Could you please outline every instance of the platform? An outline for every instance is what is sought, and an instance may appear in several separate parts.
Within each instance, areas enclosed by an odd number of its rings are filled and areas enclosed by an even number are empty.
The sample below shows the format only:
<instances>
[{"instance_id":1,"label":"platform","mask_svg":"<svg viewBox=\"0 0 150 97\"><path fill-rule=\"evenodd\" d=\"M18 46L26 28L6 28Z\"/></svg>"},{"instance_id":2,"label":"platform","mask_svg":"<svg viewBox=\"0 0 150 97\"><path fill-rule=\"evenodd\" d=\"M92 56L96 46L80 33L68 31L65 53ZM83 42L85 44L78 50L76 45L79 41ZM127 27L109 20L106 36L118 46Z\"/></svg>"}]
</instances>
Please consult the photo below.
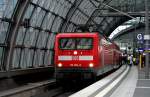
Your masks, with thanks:
<instances>
[{"instance_id":1,"label":"platform","mask_svg":"<svg viewBox=\"0 0 150 97\"><path fill-rule=\"evenodd\" d=\"M120 69L106 77L87 87L69 96L70 97L103 97L103 95L107 95L108 92L112 90L116 83L122 79L125 74L127 74L128 70L129 72L129 67L128 67L124 65L124 67L123 65Z\"/></svg>"},{"instance_id":2,"label":"platform","mask_svg":"<svg viewBox=\"0 0 150 97\"><path fill-rule=\"evenodd\" d=\"M132 66L134 67L131 67L129 73L128 74L123 81L124 82L121 82L120 86L114 91L110 97L133 97L135 88L136 88L136 85L138 77L138 70L136 66Z\"/></svg>"},{"instance_id":3,"label":"platform","mask_svg":"<svg viewBox=\"0 0 150 97\"><path fill-rule=\"evenodd\" d=\"M150 79L146 79L145 76L145 72L144 67L143 69L139 70L138 74L138 78L136 88L134 94L134 96L132 97L150 97Z\"/></svg>"},{"instance_id":4,"label":"platform","mask_svg":"<svg viewBox=\"0 0 150 97\"><path fill-rule=\"evenodd\" d=\"M145 79L145 74L144 69L138 69L138 67L134 66L132 66L130 70L130 71L126 77L116 90L114 91L110 97L150 97L150 79Z\"/></svg>"},{"instance_id":5,"label":"platform","mask_svg":"<svg viewBox=\"0 0 150 97\"><path fill-rule=\"evenodd\" d=\"M106 82L111 79L108 75L108 79L106 79L107 77L102 80L99 81L84 89L68 97L78 97L80 95L82 97L150 97L150 79L145 79L145 74L144 69L140 69L136 66L131 66L130 69L123 72L118 76L120 77L116 77L116 79L111 81L111 83L109 84L104 88L105 87L101 88L102 87L98 84L105 84L100 82ZM122 75L122 79L121 77ZM96 89L96 93L95 91Z\"/></svg>"}]
</instances>

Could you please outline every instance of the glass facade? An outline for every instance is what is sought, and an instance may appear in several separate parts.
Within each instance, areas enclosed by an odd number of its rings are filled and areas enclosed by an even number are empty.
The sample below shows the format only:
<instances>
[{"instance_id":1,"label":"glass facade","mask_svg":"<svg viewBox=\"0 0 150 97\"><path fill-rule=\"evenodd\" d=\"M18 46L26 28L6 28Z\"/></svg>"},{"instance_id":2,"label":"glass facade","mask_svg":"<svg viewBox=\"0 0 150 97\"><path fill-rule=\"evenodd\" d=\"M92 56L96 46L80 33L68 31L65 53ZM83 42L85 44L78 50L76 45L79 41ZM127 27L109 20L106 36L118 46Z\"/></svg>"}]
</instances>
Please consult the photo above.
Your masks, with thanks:
<instances>
[{"instance_id":1,"label":"glass facade","mask_svg":"<svg viewBox=\"0 0 150 97\"><path fill-rule=\"evenodd\" d=\"M9 26L13 21L12 22L11 18L14 12L15 8L17 4L17 0L0 0L0 71L5 71L6 69L6 64L4 64L4 60L5 50L7 47L8 46L6 40L7 42L7 38L9 33L8 28L9 30Z\"/></svg>"}]
</instances>

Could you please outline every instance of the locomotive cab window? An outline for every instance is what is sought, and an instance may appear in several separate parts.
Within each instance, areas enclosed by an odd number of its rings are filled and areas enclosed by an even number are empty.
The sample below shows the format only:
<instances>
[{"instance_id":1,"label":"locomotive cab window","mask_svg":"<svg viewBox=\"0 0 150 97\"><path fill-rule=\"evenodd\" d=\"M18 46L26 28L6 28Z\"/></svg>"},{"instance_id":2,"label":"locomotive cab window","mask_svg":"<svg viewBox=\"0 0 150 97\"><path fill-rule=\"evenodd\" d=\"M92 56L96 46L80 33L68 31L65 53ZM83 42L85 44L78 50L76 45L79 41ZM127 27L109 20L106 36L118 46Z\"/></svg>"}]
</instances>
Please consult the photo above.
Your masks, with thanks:
<instances>
[{"instance_id":1,"label":"locomotive cab window","mask_svg":"<svg viewBox=\"0 0 150 97\"><path fill-rule=\"evenodd\" d=\"M61 38L59 42L59 48L63 50L68 50L66 49L71 50L77 49L80 50L88 50L93 48L93 38Z\"/></svg>"}]
</instances>

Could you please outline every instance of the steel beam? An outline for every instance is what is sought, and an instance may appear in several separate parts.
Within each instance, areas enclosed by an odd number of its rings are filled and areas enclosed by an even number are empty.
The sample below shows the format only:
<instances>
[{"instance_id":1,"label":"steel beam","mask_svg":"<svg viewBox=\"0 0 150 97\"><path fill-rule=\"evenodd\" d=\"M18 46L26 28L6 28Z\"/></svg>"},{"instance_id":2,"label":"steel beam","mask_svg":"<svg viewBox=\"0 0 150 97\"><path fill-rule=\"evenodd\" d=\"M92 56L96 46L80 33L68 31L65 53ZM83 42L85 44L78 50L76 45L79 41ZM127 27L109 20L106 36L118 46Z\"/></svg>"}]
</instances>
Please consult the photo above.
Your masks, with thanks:
<instances>
[{"instance_id":1,"label":"steel beam","mask_svg":"<svg viewBox=\"0 0 150 97\"><path fill-rule=\"evenodd\" d=\"M92 17L127 17L127 16L121 13L117 12L111 12L107 13L103 13L99 15L95 16ZM125 12L131 16L136 17L145 17L145 12ZM150 16L150 11L148 15Z\"/></svg>"},{"instance_id":2,"label":"steel beam","mask_svg":"<svg viewBox=\"0 0 150 97\"><path fill-rule=\"evenodd\" d=\"M92 6L97 7L93 2L92 0L88 0L94 5Z\"/></svg>"},{"instance_id":3,"label":"steel beam","mask_svg":"<svg viewBox=\"0 0 150 97\"><path fill-rule=\"evenodd\" d=\"M10 33L8 37L8 42L7 40L8 44L8 48L9 47L7 51L6 67L6 68L8 76L9 78L10 76L10 72L12 60L14 50L14 46L16 42L17 34L18 30L24 15L28 5L29 5L30 1L31 0L19 0L18 3L18 7L17 5L16 10L13 16L12 15L12 19L13 19L15 23L10 25L9 33L10 31Z\"/></svg>"}]
</instances>

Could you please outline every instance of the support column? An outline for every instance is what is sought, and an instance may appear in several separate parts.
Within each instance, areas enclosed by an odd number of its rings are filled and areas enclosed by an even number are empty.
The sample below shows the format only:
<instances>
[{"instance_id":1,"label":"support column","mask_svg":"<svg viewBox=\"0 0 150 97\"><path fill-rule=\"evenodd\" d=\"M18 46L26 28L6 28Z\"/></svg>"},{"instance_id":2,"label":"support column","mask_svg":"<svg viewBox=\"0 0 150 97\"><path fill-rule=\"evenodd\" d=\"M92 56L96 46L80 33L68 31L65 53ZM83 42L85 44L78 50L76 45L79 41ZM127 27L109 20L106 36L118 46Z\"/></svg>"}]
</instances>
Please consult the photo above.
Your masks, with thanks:
<instances>
[{"instance_id":1,"label":"support column","mask_svg":"<svg viewBox=\"0 0 150 97\"><path fill-rule=\"evenodd\" d=\"M145 35L150 35L149 30L149 21L148 8L148 0L145 0ZM149 79L149 56L148 52L144 52L146 53L145 58L145 67L146 65L145 70L145 78L148 79ZM148 47L149 41L150 40L145 40L145 44L144 42L145 46L144 45L145 49L148 49L149 45Z\"/></svg>"}]
</instances>

